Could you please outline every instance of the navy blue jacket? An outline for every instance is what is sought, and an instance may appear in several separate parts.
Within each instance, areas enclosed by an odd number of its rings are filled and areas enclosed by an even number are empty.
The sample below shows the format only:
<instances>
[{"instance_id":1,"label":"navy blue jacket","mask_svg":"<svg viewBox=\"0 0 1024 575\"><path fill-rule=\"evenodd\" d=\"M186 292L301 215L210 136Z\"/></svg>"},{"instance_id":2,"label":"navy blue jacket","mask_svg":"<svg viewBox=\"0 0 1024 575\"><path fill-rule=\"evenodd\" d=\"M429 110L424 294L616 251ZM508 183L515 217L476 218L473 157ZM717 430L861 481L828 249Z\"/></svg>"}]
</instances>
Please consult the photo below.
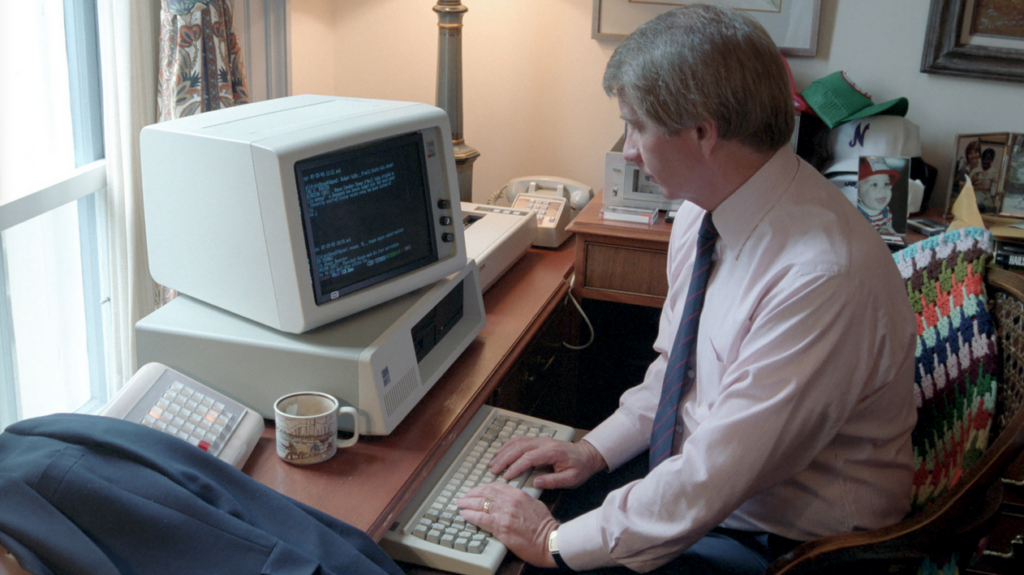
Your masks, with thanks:
<instances>
[{"instance_id":1,"label":"navy blue jacket","mask_svg":"<svg viewBox=\"0 0 1024 575\"><path fill-rule=\"evenodd\" d=\"M230 465L174 437L136 424L105 417L64 414L26 420L10 426L0 436L0 541L25 569L39 575L70 573L109 574L341 574L402 575L402 571L364 532L278 493L252 479Z\"/></svg>"}]
</instances>

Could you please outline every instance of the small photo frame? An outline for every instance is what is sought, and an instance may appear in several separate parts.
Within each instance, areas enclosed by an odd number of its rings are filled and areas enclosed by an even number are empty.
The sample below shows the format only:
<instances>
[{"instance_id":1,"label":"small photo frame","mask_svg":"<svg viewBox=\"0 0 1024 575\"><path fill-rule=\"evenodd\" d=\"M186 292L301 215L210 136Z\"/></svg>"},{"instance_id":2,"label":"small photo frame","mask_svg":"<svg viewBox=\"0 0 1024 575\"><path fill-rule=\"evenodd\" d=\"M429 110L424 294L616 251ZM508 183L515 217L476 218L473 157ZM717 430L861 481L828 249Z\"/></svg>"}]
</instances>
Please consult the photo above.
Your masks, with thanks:
<instances>
[{"instance_id":1,"label":"small photo frame","mask_svg":"<svg viewBox=\"0 0 1024 575\"><path fill-rule=\"evenodd\" d=\"M950 200L947 206L952 206L962 189L967 177L971 179L979 210L983 214L996 214L1002 210L1000 194L1003 164L1010 133L1003 133L971 134L958 135L956 143L956 155L954 160L950 188Z\"/></svg>"},{"instance_id":2,"label":"small photo frame","mask_svg":"<svg viewBox=\"0 0 1024 575\"><path fill-rule=\"evenodd\" d=\"M1024 134L1011 134L1009 145L1006 150L1005 170L1003 174L999 214L1004 216L1024 218Z\"/></svg>"},{"instance_id":3,"label":"small photo frame","mask_svg":"<svg viewBox=\"0 0 1024 575\"><path fill-rule=\"evenodd\" d=\"M906 235L909 203L909 188L910 158L898 157L860 156L855 206L875 228L882 235Z\"/></svg>"}]
</instances>

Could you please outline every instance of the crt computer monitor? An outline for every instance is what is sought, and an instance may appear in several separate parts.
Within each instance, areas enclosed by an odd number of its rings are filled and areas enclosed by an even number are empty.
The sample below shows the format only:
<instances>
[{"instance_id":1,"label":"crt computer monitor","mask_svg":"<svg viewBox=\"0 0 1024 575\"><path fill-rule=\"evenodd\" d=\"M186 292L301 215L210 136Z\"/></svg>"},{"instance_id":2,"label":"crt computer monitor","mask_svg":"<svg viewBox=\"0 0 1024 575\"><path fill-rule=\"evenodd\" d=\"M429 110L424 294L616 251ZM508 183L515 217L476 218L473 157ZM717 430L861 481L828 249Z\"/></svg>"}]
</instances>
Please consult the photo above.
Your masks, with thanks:
<instances>
[{"instance_id":1,"label":"crt computer monitor","mask_svg":"<svg viewBox=\"0 0 1024 575\"><path fill-rule=\"evenodd\" d=\"M463 269L467 263L454 158L448 116L437 107L416 103L305 95L248 104L148 126L141 133L143 195L150 270L155 281L230 312L285 332L300 334L425 286Z\"/></svg>"}]
</instances>

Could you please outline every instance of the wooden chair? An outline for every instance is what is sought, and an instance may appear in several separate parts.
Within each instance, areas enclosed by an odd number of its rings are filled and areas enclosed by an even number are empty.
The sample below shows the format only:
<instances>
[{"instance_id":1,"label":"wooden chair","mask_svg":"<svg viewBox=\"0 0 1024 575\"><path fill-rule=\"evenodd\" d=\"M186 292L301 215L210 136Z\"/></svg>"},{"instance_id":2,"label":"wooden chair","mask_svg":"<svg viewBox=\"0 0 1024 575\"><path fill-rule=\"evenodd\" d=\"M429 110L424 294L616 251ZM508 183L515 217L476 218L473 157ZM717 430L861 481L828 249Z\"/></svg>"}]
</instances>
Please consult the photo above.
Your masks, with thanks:
<instances>
[{"instance_id":1,"label":"wooden chair","mask_svg":"<svg viewBox=\"0 0 1024 575\"><path fill-rule=\"evenodd\" d=\"M1001 370L997 388L995 417L992 423L989 445L980 458L949 490L923 510L899 523L884 528L825 537L802 544L770 566L765 575L789 575L819 573L917 573L925 558L948 557L955 552L961 574L965 571L979 544L992 529L998 516L1003 494L1003 474L1016 459L1016 467L1024 463L1024 359L1024 276L998 268L990 268L985 281L989 304L996 326L997 352Z\"/></svg>"}]
</instances>

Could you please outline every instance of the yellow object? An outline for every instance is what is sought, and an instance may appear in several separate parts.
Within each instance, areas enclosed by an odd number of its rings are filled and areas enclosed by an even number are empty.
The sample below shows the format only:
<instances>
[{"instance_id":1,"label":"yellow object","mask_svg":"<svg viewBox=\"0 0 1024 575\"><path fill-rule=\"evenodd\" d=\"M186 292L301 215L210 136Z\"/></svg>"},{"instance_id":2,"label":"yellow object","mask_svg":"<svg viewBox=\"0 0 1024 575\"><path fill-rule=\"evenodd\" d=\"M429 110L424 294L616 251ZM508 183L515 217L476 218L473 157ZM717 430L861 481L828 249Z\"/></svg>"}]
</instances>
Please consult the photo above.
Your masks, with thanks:
<instances>
[{"instance_id":1,"label":"yellow object","mask_svg":"<svg viewBox=\"0 0 1024 575\"><path fill-rule=\"evenodd\" d=\"M986 229L984 221L978 208L973 186L969 178L966 178L965 184L954 204L951 211L954 217L953 222L948 226L947 231L970 227L978 227Z\"/></svg>"}]
</instances>

